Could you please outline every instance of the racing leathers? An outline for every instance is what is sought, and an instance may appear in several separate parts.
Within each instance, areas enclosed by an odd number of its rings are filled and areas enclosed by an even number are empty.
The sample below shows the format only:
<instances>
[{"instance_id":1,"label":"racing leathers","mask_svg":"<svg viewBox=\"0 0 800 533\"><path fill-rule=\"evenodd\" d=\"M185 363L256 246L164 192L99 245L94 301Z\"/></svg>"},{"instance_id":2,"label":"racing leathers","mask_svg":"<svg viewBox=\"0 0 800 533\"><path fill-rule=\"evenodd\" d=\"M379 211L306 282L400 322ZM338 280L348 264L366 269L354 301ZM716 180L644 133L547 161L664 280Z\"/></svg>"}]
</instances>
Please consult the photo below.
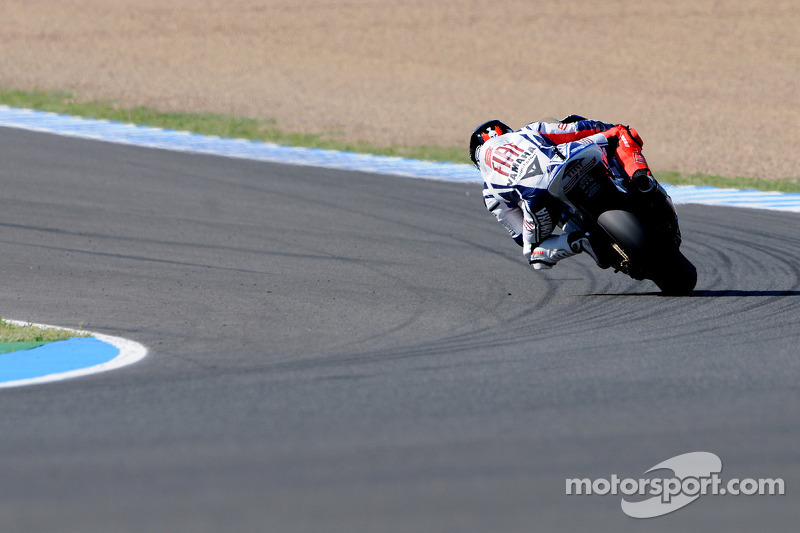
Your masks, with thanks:
<instances>
[{"instance_id":1,"label":"racing leathers","mask_svg":"<svg viewBox=\"0 0 800 533\"><path fill-rule=\"evenodd\" d=\"M595 143L618 159L629 178L642 173L650 174L641 151L642 142L635 130L622 126L576 117L572 122L534 122L519 130L491 138L478 148L477 163L484 181L484 200L486 207L507 230L510 235L523 249L524 256L535 269L551 268L560 260L584 251L596 258L584 233L572 224L566 223L567 206L547 191L548 187L559 168L574 151L584 148L587 143ZM563 228L564 234L552 235L557 226Z\"/></svg>"}]
</instances>

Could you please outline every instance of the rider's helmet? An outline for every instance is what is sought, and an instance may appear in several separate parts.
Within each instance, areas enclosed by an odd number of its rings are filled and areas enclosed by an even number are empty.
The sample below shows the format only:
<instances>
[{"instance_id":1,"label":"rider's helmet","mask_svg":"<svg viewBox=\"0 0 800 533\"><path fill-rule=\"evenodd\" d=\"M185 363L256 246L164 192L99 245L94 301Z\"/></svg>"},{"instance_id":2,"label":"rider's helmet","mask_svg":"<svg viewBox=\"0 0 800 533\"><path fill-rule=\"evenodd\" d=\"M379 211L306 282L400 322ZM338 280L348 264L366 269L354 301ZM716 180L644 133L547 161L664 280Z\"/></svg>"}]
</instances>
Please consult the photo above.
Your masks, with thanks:
<instances>
[{"instance_id":1,"label":"rider's helmet","mask_svg":"<svg viewBox=\"0 0 800 533\"><path fill-rule=\"evenodd\" d=\"M490 120L477 127L471 135L469 151L470 158L474 165L479 168L476 151L482 145L491 138L499 136L514 131L509 126L498 120Z\"/></svg>"}]
</instances>

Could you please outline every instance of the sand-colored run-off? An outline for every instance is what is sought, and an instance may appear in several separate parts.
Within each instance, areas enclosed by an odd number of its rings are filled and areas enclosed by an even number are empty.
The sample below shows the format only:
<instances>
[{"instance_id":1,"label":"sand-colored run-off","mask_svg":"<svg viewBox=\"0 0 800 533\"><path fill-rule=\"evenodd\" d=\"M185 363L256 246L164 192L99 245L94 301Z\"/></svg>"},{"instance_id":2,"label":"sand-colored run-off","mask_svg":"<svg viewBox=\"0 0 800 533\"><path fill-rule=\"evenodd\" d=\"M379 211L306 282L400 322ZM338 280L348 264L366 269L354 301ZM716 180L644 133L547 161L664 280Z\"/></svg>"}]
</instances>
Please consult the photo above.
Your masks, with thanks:
<instances>
[{"instance_id":1,"label":"sand-colored run-off","mask_svg":"<svg viewBox=\"0 0 800 533\"><path fill-rule=\"evenodd\" d=\"M793 0L765 2L752 0L676 0L669 2L552 2L510 1L284 0L6 0L0 3L0 86L27 89L66 89L85 99L111 99L125 106L145 105L164 110L209 111L275 119L286 130L327 133L384 144L464 145L474 125L488 118L500 118L517 127L539 118L574 113L635 126L645 139L645 151L653 169L773 178L800 178L800 159L795 128L800 119L800 4Z\"/></svg>"}]
</instances>

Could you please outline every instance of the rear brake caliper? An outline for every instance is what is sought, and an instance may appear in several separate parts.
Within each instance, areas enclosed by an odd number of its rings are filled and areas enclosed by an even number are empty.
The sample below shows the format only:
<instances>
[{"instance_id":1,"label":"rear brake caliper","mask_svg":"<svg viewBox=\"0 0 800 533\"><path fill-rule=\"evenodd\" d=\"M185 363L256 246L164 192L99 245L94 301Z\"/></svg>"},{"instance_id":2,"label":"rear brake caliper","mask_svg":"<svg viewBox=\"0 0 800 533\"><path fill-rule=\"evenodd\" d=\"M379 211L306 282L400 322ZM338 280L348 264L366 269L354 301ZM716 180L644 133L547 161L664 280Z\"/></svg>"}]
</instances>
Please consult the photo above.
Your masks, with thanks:
<instances>
[{"instance_id":1,"label":"rear brake caliper","mask_svg":"<svg viewBox=\"0 0 800 533\"><path fill-rule=\"evenodd\" d=\"M615 272L621 272L637 280L641 280L645 279L641 272L632 265L629 257L617 243L612 243L612 248L621 256L622 260L620 263L618 268L615 268Z\"/></svg>"},{"instance_id":2,"label":"rear brake caliper","mask_svg":"<svg viewBox=\"0 0 800 533\"><path fill-rule=\"evenodd\" d=\"M622 260L620 263L618 268L615 268L615 272L620 271L627 275L629 271L630 265L630 260L626 253L622 249L618 244L612 242L611 247L621 256Z\"/></svg>"}]
</instances>

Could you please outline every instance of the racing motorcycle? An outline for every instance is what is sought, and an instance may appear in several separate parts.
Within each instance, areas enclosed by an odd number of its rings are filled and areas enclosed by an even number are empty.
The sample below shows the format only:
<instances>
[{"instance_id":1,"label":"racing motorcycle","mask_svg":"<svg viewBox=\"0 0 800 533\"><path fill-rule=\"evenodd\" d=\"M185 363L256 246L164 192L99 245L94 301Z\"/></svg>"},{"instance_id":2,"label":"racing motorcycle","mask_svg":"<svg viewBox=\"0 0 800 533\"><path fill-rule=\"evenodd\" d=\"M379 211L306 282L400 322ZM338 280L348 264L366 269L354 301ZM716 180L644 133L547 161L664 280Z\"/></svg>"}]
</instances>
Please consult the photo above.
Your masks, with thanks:
<instances>
[{"instance_id":1,"label":"racing motorcycle","mask_svg":"<svg viewBox=\"0 0 800 533\"><path fill-rule=\"evenodd\" d=\"M551 181L548 190L571 208L570 222L587 232L589 241L602 268L612 267L636 280L650 279L667 295L689 295L697 283L697 268L680 252L681 236L677 215L671 200L664 189L654 180L648 177L634 181L624 177L619 165L612 159L605 160L602 149L597 144L587 144L585 148L573 153L560 167Z\"/></svg>"}]
</instances>

